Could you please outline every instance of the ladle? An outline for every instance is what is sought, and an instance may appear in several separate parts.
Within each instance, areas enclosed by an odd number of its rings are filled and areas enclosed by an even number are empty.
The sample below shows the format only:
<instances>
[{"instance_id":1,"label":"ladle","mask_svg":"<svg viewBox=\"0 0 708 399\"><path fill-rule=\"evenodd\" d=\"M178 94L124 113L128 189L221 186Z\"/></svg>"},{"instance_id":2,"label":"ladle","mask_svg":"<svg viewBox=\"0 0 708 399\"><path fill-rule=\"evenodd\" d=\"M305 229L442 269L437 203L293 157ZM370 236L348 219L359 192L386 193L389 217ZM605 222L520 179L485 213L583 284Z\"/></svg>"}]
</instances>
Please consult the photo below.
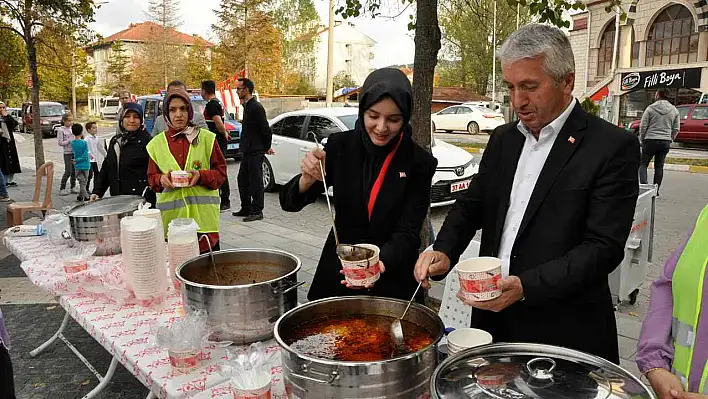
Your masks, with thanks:
<instances>
[{"instance_id":1,"label":"ladle","mask_svg":"<svg viewBox=\"0 0 708 399\"><path fill-rule=\"evenodd\" d=\"M336 245L336 253L340 259L347 259L366 260L374 257L375 253L373 250L362 246L349 244L341 244L338 235L335 222L335 218L328 193L327 194L328 187L326 182L325 171L322 161L318 159L323 183L325 188L325 197L331 218ZM312 131L308 134L312 136L317 147L320 148L316 136Z\"/></svg>"},{"instance_id":2,"label":"ladle","mask_svg":"<svg viewBox=\"0 0 708 399\"><path fill-rule=\"evenodd\" d=\"M211 262L214 272L217 283L217 285L221 285L219 279L217 270L215 260L213 253L213 249L209 238L207 235L202 235L199 239L200 242L203 238L206 238L207 243L209 247L209 253Z\"/></svg>"},{"instance_id":3,"label":"ladle","mask_svg":"<svg viewBox=\"0 0 708 399\"><path fill-rule=\"evenodd\" d=\"M405 353L406 351L404 338L402 326L401 321L404 319L422 284L422 280L418 285L413 295L409 301L403 313L400 318L395 319L392 323L390 329L390 334L392 338L395 345L395 349L397 353Z\"/></svg>"}]
</instances>

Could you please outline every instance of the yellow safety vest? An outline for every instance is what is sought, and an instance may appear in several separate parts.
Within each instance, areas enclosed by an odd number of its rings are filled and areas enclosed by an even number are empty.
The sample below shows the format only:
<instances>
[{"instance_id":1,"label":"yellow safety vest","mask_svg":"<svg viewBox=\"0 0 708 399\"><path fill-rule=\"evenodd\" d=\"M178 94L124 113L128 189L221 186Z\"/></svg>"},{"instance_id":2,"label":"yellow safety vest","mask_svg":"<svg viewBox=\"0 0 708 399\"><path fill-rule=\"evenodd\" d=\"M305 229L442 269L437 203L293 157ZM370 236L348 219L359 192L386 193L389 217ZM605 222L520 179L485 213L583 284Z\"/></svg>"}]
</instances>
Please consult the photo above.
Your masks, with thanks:
<instances>
[{"instance_id":1,"label":"yellow safety vest","mask_svg":"<svg viewBox=\"0 0 708 399\"><path fill-rule=\"evenodd\" d=\"M193 218L199 226L199 233L211 233L219 231L220 198L218 190L212 190L203 186L197 185L192 187L178 188L167 190L157 194L157 208L161 210L162 219L166 235L170 220L177 218ZM205 129L200 129L196 145L190 145L184 170L209 170L212 151L215 139L215 134ZM183 170L176 161L170 150L165 132L161 132L148 143L147 148L149 155L162 172L178 170Z\"/></svg>"},{"instance_id":2,"label":"yellow safety vest","mask_svg":"<svg viewBox=\"0 0 708 399\"><path fill-rule=\"evenodd\" d=\"M672 279L673 305L673 316L671 333L673 342L674 354L672 365L672 372L679 377L685 388L688 390L691 365L694 361L693 357L699 317L701 312L702 296L705 272L708 265L708 206L706 206L698 218L693 232L676 266ZM708 379L708 364L705 359L694 359L703 363L703 370L701 378L699 392L708 394L706 383ZM703 331L704 336L707 331Z\"/></svg>"}]
</instances>

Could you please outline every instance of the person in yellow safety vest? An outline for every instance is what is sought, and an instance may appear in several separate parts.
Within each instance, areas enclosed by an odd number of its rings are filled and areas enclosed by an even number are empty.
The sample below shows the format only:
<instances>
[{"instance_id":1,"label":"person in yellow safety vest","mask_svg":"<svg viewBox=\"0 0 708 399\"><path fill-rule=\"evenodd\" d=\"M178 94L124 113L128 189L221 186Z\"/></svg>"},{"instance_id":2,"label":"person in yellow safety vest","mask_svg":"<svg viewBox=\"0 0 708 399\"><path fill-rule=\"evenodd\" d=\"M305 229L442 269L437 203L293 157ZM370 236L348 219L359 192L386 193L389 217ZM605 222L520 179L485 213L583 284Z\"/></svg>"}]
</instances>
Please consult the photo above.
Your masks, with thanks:
<instances>
[{"instance_id":1,"label":"person in yellow safety vest","mask_svg":"<svg viewBox=\"0 0 708 399\"><path fill-rule=\"evenodd\" d=\"M193 218L199 226L198 234L208 236L214 249L219 249L219 225L220 203L219 188L226 180L226 162L213 133L206 129L197 127L193 124L194 110L188 94L183 88L172 88L168 92L162 109L168 125L168 130L160 133L151 140L147 147L150 158L148 166L148 184L157 193L157 208L161 210L163 222L166 232L170 221L176 218ZM172 181L171 171L189 171L190 177L188 187L175 187ZM200 251L205 253L209 248L207 241L199 239Z\"/></svg>"},{"instance_id":2,"label":"person in yellow safety vest","mask_svg":"<svg viewBox=\"0 0 708 399\"><path fill-rule=\"evenodd\" d=\"M639 369L647 378L660 399L708 399L708 317L702 310L708 310L708 282L706 276L708 261L708 204L700 214L691 235L667 260L663 273L652 285L650 305L647 315L643 323L638 345L636 360Z\"/></svg>"}]
</instances>

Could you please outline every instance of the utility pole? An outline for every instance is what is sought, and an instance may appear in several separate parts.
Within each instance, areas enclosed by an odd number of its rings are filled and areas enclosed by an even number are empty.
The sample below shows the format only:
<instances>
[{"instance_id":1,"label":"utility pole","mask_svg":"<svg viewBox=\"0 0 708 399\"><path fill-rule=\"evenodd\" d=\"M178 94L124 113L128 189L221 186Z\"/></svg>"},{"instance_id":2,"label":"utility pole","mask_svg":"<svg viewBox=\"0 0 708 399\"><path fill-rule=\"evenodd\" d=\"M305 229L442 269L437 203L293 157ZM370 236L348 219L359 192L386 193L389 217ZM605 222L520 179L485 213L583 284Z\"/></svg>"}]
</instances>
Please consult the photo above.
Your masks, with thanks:
<instances>
[{"instance_id":1,"label":"utility pole","mask_svg":"<svg viewBox=\"0 0 708 399\"><path fill-rule=\"evenodd\" d=\"M326 80L327 84L326 93L326 106L331 108L333 97L333 81L334 67L333 62L334 40L334 7L335 5L334 0L329 0L329 11L328 34L328 47L327 70L327 76Z\"/></svg>"},{"instance_id":2,"label":"utility pole","mask_svg":"<svg viewBox=\"0 0 708 399\"><path fill-rule=\"evenodd\" d=\"M76 115L76 69L75 54L76 52L75 47L73 47L71 57L71 80L72 102L72 113L75 119Z\"/></svg>"},{"instance_id":3,"label":"utility pole","mask_svg":"<svg viewBox=\"0 0 708 399\"><path fill-rule=\"evenodd\" d=\"M249 52L248 45L248 25L247 21L248 15L247 10L248 8L244 0L244 50L245 48L244 55L244 69L246 77L250 77L248 70L248 56Z\"/></svg>"},{"instance_id":4,"label":"utility pole","mask_svg":"<svg viewBox=\"0 0 708 399\"><path fill-rule=\"evenodd\" d=\"M496 103L496 34L497 12L497 0L494 0L493 23L492 42L493 52L493 56L492 89L492 101Z\"/></svg>"},{"instance_id":5,"label":"utility pole","mask_svg":"<svg viewBox=\"0 0 708 399\"><path fill-rule=\"evenodd\" d=\"M519 28L520 20L520 3L517 3L516 23L516 30L520 29Z\"/></svg>"}]
</instances>

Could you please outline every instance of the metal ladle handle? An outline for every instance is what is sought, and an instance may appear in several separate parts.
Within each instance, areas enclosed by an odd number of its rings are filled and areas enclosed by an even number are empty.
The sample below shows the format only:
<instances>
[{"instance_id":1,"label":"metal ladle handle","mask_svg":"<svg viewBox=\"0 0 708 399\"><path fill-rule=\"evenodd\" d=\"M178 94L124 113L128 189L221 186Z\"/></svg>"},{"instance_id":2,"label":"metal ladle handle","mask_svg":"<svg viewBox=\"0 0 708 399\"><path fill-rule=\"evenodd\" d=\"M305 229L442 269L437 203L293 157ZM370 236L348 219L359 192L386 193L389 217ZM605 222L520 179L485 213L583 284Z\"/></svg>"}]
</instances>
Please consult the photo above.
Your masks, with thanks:
<instances>
[{"instance_id":1,"label":"metal ladle handle","mask_svg":"<svg viewBox=\"0 0 708 399\"><path fill-rule=\"evenodd\" d=\"M330 201L328 193L328 187L326 182L325 171L322 161L318 159L321 171L321 175L324 186L325 192L325 196L327 204L331 218L336 245L337 247L340 245L340 241L338 235L335 222L335 218L333 210ZM319 143L316 136L313 132L309 132L308 135L312 135L314 143L316 144L316 148L320 149L319 148Z\"/></svg>"},{"instance_id":2,"label":"metal ladle handle","mask_svg":"<svg viewBox=\"0 0 708 399\"><path fill-rule=\"evenodd\" d=\"M219 279L217 270L215 260L213 253L213 248L209 238L206 234L204 234L197 240L200 241L205 238L206 238L207 243L209 248L209 253L212 265L218 285L221 285Z\"/></svg>"}]
</instances>

